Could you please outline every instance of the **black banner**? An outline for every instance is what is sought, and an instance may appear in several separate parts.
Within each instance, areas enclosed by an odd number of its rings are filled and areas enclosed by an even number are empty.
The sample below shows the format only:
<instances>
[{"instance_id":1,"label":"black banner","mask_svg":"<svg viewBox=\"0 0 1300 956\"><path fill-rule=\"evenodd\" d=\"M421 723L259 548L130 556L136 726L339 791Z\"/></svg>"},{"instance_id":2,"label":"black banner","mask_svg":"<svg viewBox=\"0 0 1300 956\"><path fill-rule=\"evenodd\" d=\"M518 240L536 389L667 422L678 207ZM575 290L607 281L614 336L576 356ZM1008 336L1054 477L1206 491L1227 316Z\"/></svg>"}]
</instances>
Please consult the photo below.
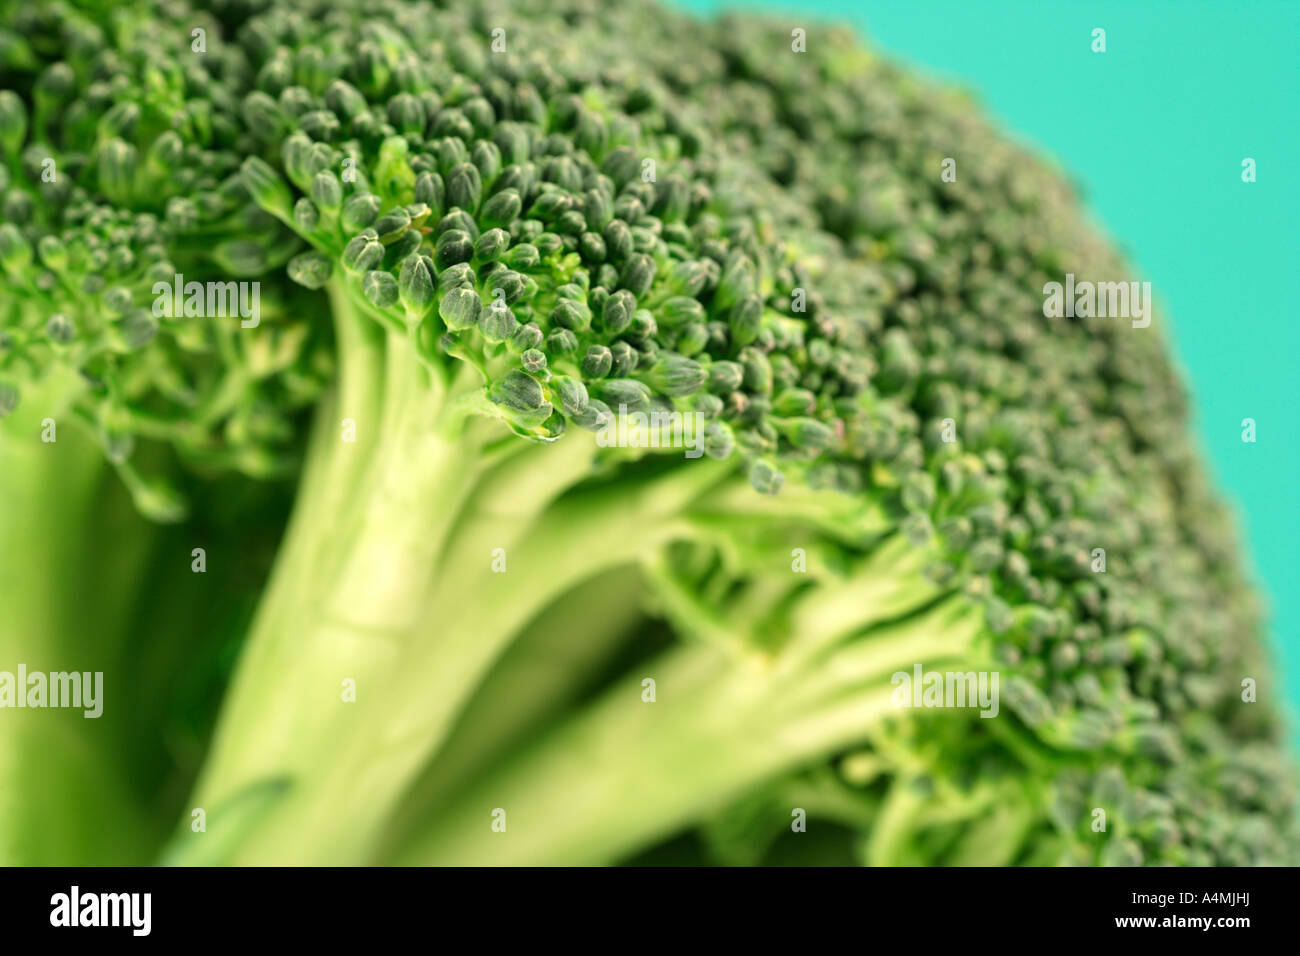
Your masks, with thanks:
<instances>
[{"instance_id":1,"label":"black banner","mask_svg":"<svg viewBox=\"0 0 1300 956\"><path fill-rule=\"evenodd\" d=\"M373 942L430 928L527 934L533 942L624 928L629 940L644 932L660 933L677 926L701 939L743 939L780 931L779 923L804 933L849 933L872 945L892 939L987 942L990 930L1007 939L1050 932L1057 941L1140 936L1146 943L1195 935L1220 943L1260 930L1277 934L1289 920L1294 871L1282 870L799 869L420 870L418 869L41 869L0 871L0 917L7 942L77 936L79 943L163 941L170 942Z\"/></svg>"}]
</instances>

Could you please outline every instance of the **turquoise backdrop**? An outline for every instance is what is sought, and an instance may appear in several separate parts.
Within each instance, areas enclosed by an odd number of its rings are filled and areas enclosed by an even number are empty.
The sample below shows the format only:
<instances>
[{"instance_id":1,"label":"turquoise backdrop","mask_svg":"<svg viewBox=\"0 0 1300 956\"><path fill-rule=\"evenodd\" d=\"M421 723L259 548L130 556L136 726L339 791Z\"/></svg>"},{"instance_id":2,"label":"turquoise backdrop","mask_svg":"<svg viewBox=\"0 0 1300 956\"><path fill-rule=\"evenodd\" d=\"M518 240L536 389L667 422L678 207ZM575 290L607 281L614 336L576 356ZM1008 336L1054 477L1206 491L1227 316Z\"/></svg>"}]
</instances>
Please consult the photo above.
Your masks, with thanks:
<instances>
[{"instance_id":1,"label":"turquoise backdrop","mask_svg":"<svg viewBox=\"0 0 1300 956\"><path fill-rule=\"evenodd\" d=\"M1260 694L1287 695L1294 741L1300 736L1300 597L1294 581L1300 526L1300 426L1295 407L1300 349L1300 316L1287 294L1300 276L1300 197L1295 168L1300 155L1300 3L1290 0L1267 2L1063 2L1059 0L823 0L733 3L681 0L679 5L701 13L738 6L779 12L816 44L816 21L850 21L880 51L976 92L989 112L1024 141L1055 157L1074 179L1095 220L1124 248L1139 277L1151 281L1191 389L1196 425L1218 486L1235 506L1255 573L1271 607L1271 630L1282 664L1277 675L1259 675ZM1243 184L1241 163L1248 156L1257 163L1257 182ZM1242 443L1243 418L1257 422L1257 443ZM1106 29L1106 53L1092 53L1092 30Z\"/></svg>"}]
</instances>

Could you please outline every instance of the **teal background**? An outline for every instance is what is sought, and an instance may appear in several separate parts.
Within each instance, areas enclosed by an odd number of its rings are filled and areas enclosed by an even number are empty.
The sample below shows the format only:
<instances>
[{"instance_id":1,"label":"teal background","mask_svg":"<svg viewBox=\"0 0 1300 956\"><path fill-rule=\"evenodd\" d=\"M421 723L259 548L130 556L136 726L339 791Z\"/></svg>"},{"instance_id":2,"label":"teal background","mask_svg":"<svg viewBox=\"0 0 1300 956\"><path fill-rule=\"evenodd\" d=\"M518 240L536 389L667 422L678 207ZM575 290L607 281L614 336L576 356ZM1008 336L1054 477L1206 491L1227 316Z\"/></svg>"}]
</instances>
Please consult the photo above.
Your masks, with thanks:
<instances>
[{"instance_id":1,"label":"teal background","mask_svg":"<svg viewBox=\"0 0 1300 956\"><path fill-rule=\"evenodd\" d=\"M683 0L677 5L699 12L742 7L780 12L815 45L817 20L851 22L876 50L977 93L986 110L1023 141L1058 160L1073 178L1093 218L1125 251L1137 277L1150 282L1191 391L1196 427L1218 486L1235 507L1257 580L1266 592L1273 640L1282 661L1279 675L1256 675L1261 696L1286 694L1293 742L1300 739L1300 595L1292 584L1300 529L1300 426L1295 411L1300 316L1288 297L1300 272L1300 192L1293 168L1300 154L1300 2L1062 2L1058 0L897 0L825 0L731 3ZM1106 29L1107 53L1091 53L1091 30ZM1256 419L1257 443L1241 442L1241 419ZM1242 158L1256 159L1256 183L1241 182Z\"/></svg>"}]
</instances>

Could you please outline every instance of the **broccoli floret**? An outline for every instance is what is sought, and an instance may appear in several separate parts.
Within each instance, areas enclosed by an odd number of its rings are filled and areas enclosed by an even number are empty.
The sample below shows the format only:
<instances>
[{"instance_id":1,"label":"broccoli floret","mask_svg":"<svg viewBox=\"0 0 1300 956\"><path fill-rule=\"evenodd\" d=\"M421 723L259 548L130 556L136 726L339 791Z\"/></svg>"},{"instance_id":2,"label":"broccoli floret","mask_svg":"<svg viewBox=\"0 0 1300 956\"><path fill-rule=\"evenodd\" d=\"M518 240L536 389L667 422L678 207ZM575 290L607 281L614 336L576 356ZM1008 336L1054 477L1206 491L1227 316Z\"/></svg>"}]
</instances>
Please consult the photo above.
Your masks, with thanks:
<instances>
[{"instance_id":1,"label":"broccoli floret","mask_svg":"<svg viewBox=\"0 0 1300 956\"><path fill-rule=\"evenodd\" d=\"M31 433L31 404L87 425L150 518L181 520L186 469L229 469L260 481L298 470L295 507L193 795L221 840L186 833L168 858L181 862L615 863L691 827L718 859L757 863L798 806L859 832L854 852L867 863L1240 863L1295 859L1294 792L1273 713L1241 704L1239 681L1258 672L1260 617L1229 526L1189 443L1182 389L1157 329L1044 315L1042 287L1066 271L1123 280L1123 264L1083 222L1065 185L973 115L970 104L866 54L848 32L828 30L796 56L780 23L743 17L704 23L643 3L429 3L221 2L201 17L181 3L135 3L113 12L55 3L21 15L0 51L20 82L0 96L0 148L4 152L0 381L8 433ZM668 622L678 643L585 695L563 680L523 693L540 654L620 642L643 616ZM151 306L182 273L186 282L259 282L260 316L160 315ZM948 671L998 680L995 711L910 709L899 676ZM205 24L210 52L192 56L193 24ZM620 581L615 602L593 595L591 581ZM303 410L313 405L315 422L297 463ZM490 827L498 809L509 817L508 839Z\"/></svg>"}]
</instances>

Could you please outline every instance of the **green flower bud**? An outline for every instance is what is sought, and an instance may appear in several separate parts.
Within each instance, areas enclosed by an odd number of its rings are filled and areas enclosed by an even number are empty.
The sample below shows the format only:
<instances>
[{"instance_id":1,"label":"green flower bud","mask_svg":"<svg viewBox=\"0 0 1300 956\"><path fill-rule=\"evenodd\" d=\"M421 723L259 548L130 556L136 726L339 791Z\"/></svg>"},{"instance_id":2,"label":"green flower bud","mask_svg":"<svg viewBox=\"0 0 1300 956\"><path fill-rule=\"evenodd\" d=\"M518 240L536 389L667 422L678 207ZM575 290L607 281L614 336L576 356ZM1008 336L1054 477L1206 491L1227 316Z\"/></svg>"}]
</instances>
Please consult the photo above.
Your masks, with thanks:
<instances>
[{"instance_id":1,"label":"green flower bud","mask_svg":"<svg viewBox=\"0 0 1300 956\"><path fill-rule=\"evenodd\" d=\"M325 90L324 98L327 106L339 117L345 120L353 120L367 110L367 101L363 94L350 84L345 81L335 79Z\"/></svg>"},{"instance_id":2,"label":"green flower bud","mask_svg":"<svg viewBox=\"0 0 1300 956\"><path fill-rule=\"evenodd\" d=\"M520 326L511 338L510 346L513 351L520 353L539 348L544 338L542 331L535 323L530 322Z\"/></svg>"},{"instance_id":3,"label":"green flower bud","mask_svg":"<svg viewBox=\"0 0 1300 956\"><path fill-rule=\"evenodd\" d=\"M534 428L543 424L553 413L553 406L547 401L542 387L535 379L521 371L512 371L489 387L488 396L492 402L502 408L508 421L520 428Z\"/></svg>"},{"instance_id":4,"label":"green flower bud","mask_svg":"<svg viewBox=\"0 0 1300 956\"><path fill-rule=\"evenodd\" d=\"M704 431L704 452L711 458L718 460L725 460L733 451L736 444L733 432L727 424L716 421L710 421Z\"/></svg>"},{"instance_id":5,"label":"green flower bud","mask_svg":"<svg viewBox=\"0 0 1300 956\"><path fill-rule=\"evenodd\" d=\"M835 430L823 423L813 418L799 418L781 426L781 430L792 445L801 449L813 451L823 451L835 442Z\"/></svg>"},{"instance_id":6,"label":"green flower bud","mask_svg":"<svg viewBox=\"0 0 1300 956\"><path fill-rule=\"evenodd\" d=\"M626 223L621 220L616 219L609 222L603 230L603 237L606 249L606 258L615 263L621 263L627 260L633 251L633 240L631 232Z\"/></svg>"},{"instance_id":7,"label":"green flower bud","mask_svg":"<svg viewBox=\"0 0 1300 956\"><path fill-rule=\"evenodd\" d=\"M670 328L674 328L691 323L703 323L706 319L706 314L704 308L696 299L683 296L674 296L666 301L660 306L658 319L663 326Z\"/></svg>"},{"instance_id":8,"label":"green flower bud","mask_svg":"<svg viewBox=\"0 0 1300 956\"><path fill-rule=\"evenodd\" d=\"M736 346L743 347L754 342L758 336L761 325L763 306L762 300L754 293L743 298L731 308L728 319L732 340Z\"/></svg>"},{"instance_id":9,"label":"green flower bud","mask_svg":"<svg viewBox=\"0 0 1300 956\"><path fill-rule=\"evenodd\" d=\"M723 269L713 301L714 308L718 310L729 310L749 296L755 294L758 288L757 270L750 259L738 251L732 253Z\"/></svg>"},{"instance_id":10,"label":"green flower bud","mask_svg":"<svg viewBox=\"0 0 1300 956\"><path fill-rule=\"evenodd\" d=\"M399 292L397 280L388 272L377 270L371 270L365 274L362 283L362 292L369 303L379 309L388 309L399 301Z\"/></svg>"},{"instance_id":11,"label":"green flower bud","mask_svg":"<svg viewBox=\"0 0 1300 956\"><path fill-rule=\"evenodd\" d=\"M482 182L479 170L470 162L461 162L452 168L447 179L447 200L451 206L460 208L471 214L477 211L482 195Z\"/></svg>"},{"instance_id":12,"label":"green flower bud","mask_svg":"<svg viewBox=\"0 0 1300 956\"><path fill-rule=\"evenodd\" d=\"M467 262L473 258L474 244L470 236L467 232L457 229L451 229L438 236L435 246L435 262L440 270L459 263Z\"/></svg>"},{"instance_id":13,"label":"green flower bud","mask_svg":"<svg viewBox=\"0 0 1300 956\"><path fill-rule=\"evenodd\" d=\"M423 203L430 208L432 216L441 217L446 207L446 191L443 178L436 172L430 171L424 171L417 176L414 189L414 197L417 202Z\"/></svg>"},{"instance_id":14,"label":"green flower bud","mask_svg":"<svg viewBox=\"0 0 1300 956\"><path fill-rule=\"evenodd\" d=\"M490 184L499 176L503 163L501 152L496 144L488 140L481 140L476 141L471 151L471 161L479 172L481 183Z\"/></svg>"},{"instance_id":15,"label":"green flower bud","mask_svg":"<svg viewBox=\"0 0 1300 956\"><path fill-rule=\"evenodd\" d=\"M262 90L250 92L244 99L242 115L247 128L259 140L265 143L277 143L288 125L288 120L274 99Z\"/></svg>"},{"instance_id":16,"label":"green flower bud","mask_svg":"<svg viewBox=\"0 0 1300 956\"><path fill-rule=\"evenodd\" d=\"M341 130L341 125L338 118L331 110L312 110L298 117L297 121L299 129L313 140L319 142L328 143L339 137Z\"/></svg>"},{"instance_id":17,"label":"green flower bud","mask_svg":"<svg viewBox=\"0 0 1300 956\"><path fill-rule=\"evenodd\" d=\"M38 107L51 107L70 97L76 87L76 75L68 64L60 62L50 65L38 76L33 87L33 93Z\"/></svg>"},{"instance_id":18,"label":"green flower bud","mask_svg":"<svg viewBox=\"0 0 1300 956\"><path fill-rule=\"evenodd\" d=\"M971 569L977 573L986 573L994 570L1002 563L1004 552L1001 540L990 538L977 542L968 553L968 559Z\"/></svg>"},{"instance_id":19,"label":"green flower bud","mask_svg":"<svg viewBox=\"0 0 1300 956\"><path fill-rule=\"evenodd\" d=\"M552 325L577 332L584 331L589 328L591 319L590 309L584 303L567 299L559 299L550 314L550 321Z\"/></svg>"},{"instance_id":20,"label":"green flower bud","mask_svg":"<svg viewBox=\"0 0 1300 956\"><path fill-rule=\"evenodd\" d=\"M137 309L125 315L117 327L117 338L122 349L126 351L134 351L145 347L155 338L158 331L158 323L149 310Z\"/></svg>"},{"instance_id":21,"label":"green flower bud","mask_svg":"<svg viewBox=\"0 0 1300 956\"><path fill-rule=\"evenodd\" d=\"M615 216L629 225L638 222L645 216L646 212L644 205L635 194L625 193L615 200L613 211ZM654 234L642 228L641 233L653 242ZM632 239L635 252L637 239L634 235Z\"/></svg>"},{"instance_id":22,"label":"green flower bud","mask_svg":"<svg viewBox=\"0 0 1300 956\"><path fill-rule=\"evenodd\" d=\"M725 395L740 388L743 383L744 369L739 363L731 361L719 361L713 363L709 368L709 387L712 392L721 395Z\"/></svg>"},{"instance_id":23,"label":"green flower bud","mask_svg":"<svg viewBox=\"0 0 1300 956\"><path fill-rule=\"evenodd\" d=\"M262 159L254 156L246 158L241 167L241 178L250 195L259 206L283 220L289 219L291 211L291 196L288 186L278 172Z\"/></svg>"},{"instance_id":24,"label":"green flower bud","mask_svg":"<svg viewBox=\"0 0 1300 956\"><path fill-rule=\"evenodd\" d=\"M620 275L620 286L638 298L644 295L652 286L657 269L654 259L644 253L638 253L629 258Z\"/></svg>"},{"instance_id":25,"label":"green flower bud","mask_svg":"<svg viewBox=\"0 0 1300 956\"><path fill-rule=\"evenodd\" d=\"M27 193L14 189L4 195L3 202L0 206L0 219L7 220L12 223L25 224L31 221L35 208L34 201Z\"/></svg>"},{"instance_id":26,"label":"green flower bud","mask_svg":"<svg viewBox=\"0 0 1300 956\"><path fill-rule=\"evenodd\" d=\"M0 263L9 271L17 273L24 271L31 263L33 255L31 247L19 229L11 223L2 223L0 227Z\"/></svg>"},{"instance_id":27,"label":"green flower bud","mask_svg":"<svg viewBox=\"0 0 1300 956\"><path fill-rule=\"evenodd\" d=\"M343 254L343 263L348 270L354 273L365 273L375 268L382 262L384 254L384 248L377 239L370 235L363 234L352 239L345 248Z\"/></svg>"},{"instance_id":28,"label":"green flower bud","mask_svg":"<svg viewBox=\"0 0 1300 956\"><path fill-rule=\"evenodd\" d=\"M37 249L41 262L47 267L57 272L62 272L66 268L68 261L67 249L62 241L54 235L45 235L38 241Z\"/></svg>"},{"instance_id":29,"label":"green flower bud","mask_svg":"<svg viewBox=\"0 0 1300 956\"><path fill-rule=\"evenodd\" d=\"M630 147L621 145L611 150L605 158L601 166L601 171L613 181L615 185L620 187L638 176L641 168L641 159Z\"/></svg>"},{"instance_id":30,"label":"green flower bud","mask_svg":"<svg viewBox=\"0 0 1300 956\"><path fill-rule=\"evenodd\" d=\"M518 218L522 210L522 202L519 192L512 188L502 190L491 197L484 203L479 215L480 222L489 227L505 227Z\"/></svg>"},{"instance_id":31,"label":"green flower bud","mask_svg":"<svg viewBox=\"0 0 1300 956\"><path fill-rule=\"evenodd\" d=\"M612 358L612 374L616 377L621 377L629 375L636 369L639 363L639 353L628 342L619 340L613 343L610 347Z\"/></svg>"},{"instance_id":32,"label":"green flower bud","mask_svg":"<svg viewBox=\"0 0 1300 956\"><path fill-rule=\"evenodd\" d=\"M288 275L295 282L309 289L318 289L323 287L330 277L332 269L332 260L316 251L310 251L298 255L289 261L287 268Z\"/></svg>"},{"instance_id":33,"label":"green flower bud","mask_svg":"<svg viewBox=\"0 0 1300 956\"><path fill-rule=\"evenodd\" d=\"M488 291L494 300L502 300L507 305L513 305L525 297L526 289L525 278L520 273L507 269L498 269L491 274L487 280Z\"/></svg>"},{"instance_id":34,"label":"green flower bud","mask_svg":"<svg viewBox=\"0 0 1300 956\"><path fill-rule=\"evenodd\" d=\"M811 415L816 410L817 401L816 396L810 391L800 388L785 388L773 399L772 408L774 413L783 417Z\"/></svg>"},{"instance_id":35,"label":"green flower bud","mask_svg":"<svg viewBox=\"0 0 1300 956\"><path fill-rule=\"evenodd\" d=\"M565 415L574 418L581 415L587 410L589 403L589 395L586 386L579 380L565 376L556 376L553 380L552 385L560 400L561 409Z\"/></svg>"},{"instance_id":36,"label":"green flower bud","mask_svg":"<svg viewBox=\"0 0 1300 956\"><path fill-rule=\"evenodd\" d=\"M377 232L380 242L386 245L398 239L411 226L411 217L405 208L397 207L385 214L372 224L372 228Z\"/></svg>"},{"instance_id":37,"label":"green flower bud","mask_svg":"<svg viewBox=\"0 0 1300 956\"><path fill-rule=\"evenodd\" d=\"M587 225L581 213L575 210L570 210L559 216L556 221L554 231L562 236L569 237L565 244L573 242L573 237L579 237L585 232Z\"/></svg>"},{"instance_id":38,"label":"green flower bud","mask_svg":"<svg viewBox=\"0 0 1300 956\"><path fill-rule=\"evenodd\" d=\"M709 342L709 331L707 325L703 323L691 323L682 328L678 336L676 344L677 351L687 356L699 354L706 348Z\"/></svg>"},{"instance_id":39,"label":"green flower bud","mask_svg":"<svg viewBox=\"0 0 1300 956\"><path fill-rule=\"evenodd\" d=\"M536 249L540 258L552 256L561 251L564 247L562 238L556 234L543 232L534 238L532 244Z\"/></svg>"},{"instance_id":40,"label":"green flower bud","mask_svg":"<svg viewBox=\"0 0 1300 956\"><path fill-rule=\"evenodd\" d=\"M444 269L437 273L437 278L439 289L443 293L458 288L468 288L476 290L477 278L469 263L458 263Z\"/></svg>"},{"instance_id":41,"label":"green flower bud","mask_svg":"<svg viewBox=\"0 0 1300 956\"><path fill-rule=\"evenodd\" d=\"M514 335L519 326L517 318L509 308L499 305L499 300L481 311L479 318L479 330L489 342L498 343L507 341Z\"/></svg>"},{"instance_id":42,"label":"green flower bud","mask_svg":"<svg viewBox=\"0 0 1300 956\"><path fill-rule=\"evenodd\" d=\"M425 255L409 255L402 263L399 273L398 282L400 298L407 311L419 321L423 318L432 305L435 297L435 287L431 261Z\"/></svg>"},{"instance_id":43,"label":"green flower bud","mask_svg":"<svg viewBox=\"0 0 1300 956\"><path fill-rule=\"evenodd\" d=\"M313 179L311 189L311 196L316 205L322 209L334 212L339 210L342 204L342 186L337 176L331 171L325 170L317 173Z\"/></svg>"},{"instance_id":44,"label":"green flower bud","mask_svg":"<svg viewBox=\"0 0 1300 956\"><path fill-rule=\"evenodd\" d=\"M581 371L584 379L597 379L605 377L612 370L613 358L610 349L602 345L591 345L587 350L581 364Z\"/></svg>"},{"instance_id":45,"label":"green flower bud","mask_svg":"<svg viewBox=\"0 0 1300 956\"><path fill-rule=\"evenodd\" d=\"M497 125L493 132L493 140L500 150L502 161L508 165L515 165L524 163L528 160L530 153L530 144L526 127L522 124L511 122L504 122Z\"/></svg>"},{"instance_id":46,"label":"green flower bud","mask_svg":"<svg viewBox=\"0 0 1300 956\"><path fill-rule=\"evenodd\" d=\"M574 132L574 141L578 148L591 155L598 155L605 150L608 140L608 131L604 119L599 115L585 110L579 119Z\"/></svg>"},{"instance_id":47,"label":"green flower bud","mask_svg":"<svg viewBox=\"0 0 1300 956\"><path fill-rule=\"evenodd\" d=\"M598 234L587 232L581 235L579 242L579 252L585 262L592 264L598 264L603 263L606 257L606 248L604 240Z\"/></svg>"},{"instance_id":48,"label":"green flower bud","mask_svg":"<svg viewBox=\"0 0 1300 956\"><path fill-rule=\"evenodd\" d=\"M513 269L522 270L535 269L540 264L541 256L537 247L529 243L519 243L503 255L502 260Z\"/></svg>"},{"instance_id":49,"label":"green flower bud","mask_svg":"<svg viewBox=\"0 0 1300 956\"><path fill-rule=\"evenodd\" d=\"M686 183L679 176L667 176L660 179L656 186L654 204L651 211L665 223L681 220L689 212L690 198L690 190Z\"/></svg>"},{"instance_id":50,"label":"green flower bud","mask_svg":"<svg viewBox=\"0 0 1300 956\"><path fill-rule=\"evenodd\" d=\"M296 131L281 144L281 154L284 171L290 181L302 188L308 186L316 170L311 168L311 155L315 145L312 139L300 131Z\"/></svg>"},{"instance_id":51,"label":"green flower bud","mask_svg":"<svg viewBox=\"0 0 1300 956\"><path fill-rule=\"evenodd\" d=\"M56 313L47 320L45 328L45 334L52 342L62 345L69 344L75 340L77 331L74 323L71 318L61 313Z\"/></svg>"},{"instance_id":52,"label":"green flower bud","mask_svg":"<svg viewBox=\"0 0 1300 956\"><path fill-rule=\"evenodd\" d=\"M482 303L478 294L470 288L452 289L443 297L439 307L439 314L449 330L460 331L469 329L476 325L482 308Z\"/></svg>"},{"instance_id":53,"label":"green flower bud","mask_svg":"<svg viewBox=\"0 0 1300 956\"><path fill-rule=\"evenodd\" d=\"M567 328L555 328L546 337L547 349L552 355L566 357L576 354L579 344L576 335Z\"/></svg>"},{"instance_id":54,"label":"green flower bud","mask_svg":"<svg viewBox=\"0 0 1300 956\"><path fill-rule=\"evenodd\" d=\"M585 220L593 230L603 230L612 223L612 203L608 195L597 189L587 189L583 195L583 205L582 212Z\"/></svg>"},{"instance_id":55,"label":"green flower bud","mask_svg":"<svg viewBox=\"0 0 1300 956\"><path fill-rule=\"evenodd\" d=\"M652 392L646 384L633 379L618 378L601 380L593 385L598 396L612 408L629 412L648 411L651 405Z\"/></svg>"},{"instance_id":56,"label":"green flower bud","mask_svg":"<svg viewBox=\"0 0 1300 956\"><path fill-rule=\"evenodd\" d=\"M423 236L417 229L411 229L401 234L399 238L388 247L386 254L386 260L389 265L398 265L423 245Z\"/></svg>"},{"instance_id":57,"label":"green flower bud","mask_svg":"<svg viewBox=\"0 0 1300 956\"><path fill-rule=\"evenodd\" d=\"M10 157L16 157L25 142L28 124L27 110L22 100L14 91L0 89L0 150Z\"/></svg>"},{"instance_id":58,"label":"green flower bud","mask_svg":"<svg viewBox=\"0 0 1300 956\"><path fill-rule=\"evenodd\" d=\"M547 369L547 358L545 354L538 349L532 348L522 352L521 357L521 364L525 371L531 374L537 374Z\"/></svg>"},{"instance_id":59,"label":"green flower bud","mask_svg":"<svg viewBox=\"0 0 1300 956\"><path fill-rule=\"evenodd\" d=\"M670 397L684 397L693 394L703 387L708 378L708 373L702 365L694 360L670 353L664 353L648 371L649 382L659 392Z\"/></svg>"},{"instance_id":60,"label":"green flower bud","mask_svg":"<svg viewBox=\"0 0 1300 956\"><path fill-rule=\"evenodd\" d=\"M370 193L352 195L344 202L340 222L342 228L345 234L355 233L367 228L377 219L380 206L380 200L378 196Z\"/></svg>"},{"instance_id":61,"label":"green flower bud","mask_svg":"<svg viewBox=\"0 0 1300 956\"><path fill-rule=\"evenodd\" d=\"M97 154L97 160L100 190L110 201L124 205L131 205L135 194L135 179L137 155L135 147L121 139L112 139L103 143ZM284 196L286 213L288 205L288 193L286 187ZM254 193L254 198L261 202L259 195Z\"/></svg>"},{"instance_id":62,"label":"green flower bud","mask_svg":"<svg viewBox=\"0 0 1300 956\"><path fill-rule=\"evenodd\" d=\"M319 225L319 213L315 205L308 199L304 197L297 200L293 210L293 220L295 229L301 234L309 234L315 231Z\"/></svg>"},{"instance_id":63,"label":"green flower bud","mask_svg":"<svg viewBox=\"0 0 1300 956\"><path fill-rule=\"evenodd\" d=\"M570 209L573 201L569 194L552 186L540 194L529 209L528 216L546 223L553 222Z\"/></svg>"},{"instance_id":64,"label":"green flower bud","mask_svg":"<svg viewBox=\"0 0 1300 956\"><path fill-rule=\"evenodd\" d=\"M598 431L614 422L614 413L605 403L597 399L589 399L587 406L582 411L575 413L572 417L573 423L589 431Z\"/></svg>"},{"instance_id":65,"label":"green flower bud","mask_svg":"<svg viewBox=\"0 0 1300 956\"><path fill-rule=\"evenodd\" d=\"M643 309L638 309L633 314L629 332L632 337L639 340L652 340L658 333L658 325L650 311ZM644 348L644 343L639 346Z\"/></svg>"},{"instance_id":66,"label":"green flower bud","mask_svg":"<svg viewBox=\"0 0 1300 956\"><path fill-rule=\"evenodd\" d=\"M710 420L721 416L726 408L722 399L716 395L705 392L700 392L695 395L690 403L692 408Z\"/></svg>"},{"instance_id":67,"label":"green flower bud","mask_svg":"<svg viewBox=\"0 0 1300 956\"><path fill-rule=\"evenodd\" d=\"M427 122L427 116L422 103L413 94L402 92L389 100L386 111L389 121L400 133L423 135Z\"/></svg>"},{"instance_id":68,"label":"green flower bud","mask_svg":"<svg viewBox=\"0 0 1300 956\"><path fill-rule=\"evenodd\" d=\"M500 259L509 246L510 238L508 233L499 228L492 228L481 234L474 246L474 258L482 262L490 262ZM512 267L518 267L515 263L511 263Z\"/></svg>"},{"instance_id":69,"label":"green flower bud","mask_svg":"<svg viewBox=\"0 0 1300 956\"><path fill-rule=\"evenodd\" d=\"M104 310L115 316L124 316L130 311L133 305L134 298L130 289L122 286L115 286L105 291L102 298Z\"/></svg>"},{"instance_id":70,"label":"green flower bud","mask_svg":"<svg viewBox=\"0 0 1300 956\"><path fill-rule=\"evenodd\" d=\"M285 115L293 120L310 112L317 104L309 90L301 86L287 86L279 92L278 104L279 108ZM295 129L295 133L301 132Z\"/></svg>"},{"instance_id":71,"label":"green flower bud","mask_svg":"<svg viewBox=\"0 0 1300 956\"><path fill-rule=\"evenodd\" d=\"M158 136L150 148L148 154L148 163L152 174L160 178L168 175L175 171L182 161L184 148L182 140L178 133L173 130L167 130Z\"/></svg>"},{"instance_id":72,"label":"green flower bud","mask_svg":"<svg viewBox=\"0 0 1300 956\"><path fill-rule=\"evenodd\" d=\"M751 392L763 395L771 394L773 380L772 371L767 355L753 347L742 349L738 357L744 369L744 386Z\"/></svg>"},{"instance_id":73,"label":"green flower bud","mask_svg":"<svg viewBox=\"0 0 1300 956\"><path fill-rule=\"evenodd\" d=\"M784 476L781 471L768 461L760 459L755 461L750 468L748 477L752 487L760 493L771 495L778 494L784 483Z\"/></svg>"},{"instance_id":74,"label":"green flower bud","mask_svg":"<svg viewBox=\"0 0 1300 956\"><path fill-rule=\"evenodd\" d=\"M603 331L610 335L620 335L630 327L633 315L636 309L636 300L633 293L627 290L621 290L606 298L601 310L601 326Z\"/></svg>"}]
</instances>

